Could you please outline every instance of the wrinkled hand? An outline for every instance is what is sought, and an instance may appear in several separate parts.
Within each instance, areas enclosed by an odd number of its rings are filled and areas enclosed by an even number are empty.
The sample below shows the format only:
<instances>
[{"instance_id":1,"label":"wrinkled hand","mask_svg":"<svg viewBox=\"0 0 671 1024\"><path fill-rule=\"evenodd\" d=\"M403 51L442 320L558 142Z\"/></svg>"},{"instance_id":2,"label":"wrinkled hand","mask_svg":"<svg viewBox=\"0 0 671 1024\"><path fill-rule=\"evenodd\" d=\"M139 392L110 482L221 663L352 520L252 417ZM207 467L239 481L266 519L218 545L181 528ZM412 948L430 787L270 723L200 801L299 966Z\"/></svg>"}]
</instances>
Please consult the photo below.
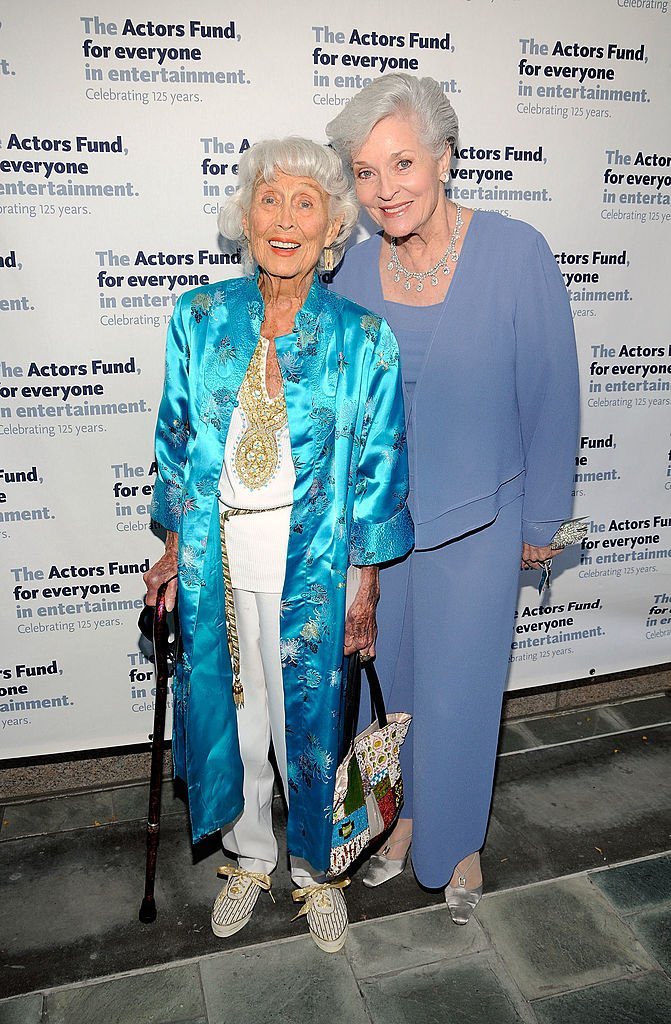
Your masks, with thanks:
<instances>
[{"instance_id":1,"label":"wrinkled hand","mask_svg":"<svg viewBox=\"0 0 671 1024\"><path fill-rule=\"evenodd\" d=\"M358 651L364 656L375 657L375 642L377 634L376 609L379 598L379 579L377 567L362 567L361 580L359 590L347 614L345 625L344 650L346 656Z\"/></svg>"},{"instance_id":2,"label":"wrinkled hand","mask_svg":"<svg viewBox=\"0 0 671 1024\"><path fill-rule=\"evenodd\" d=\"M156 604L158 588L167 581L171 580L166 591L166 608L168 612L174 608L177 590L178 553L177 534L167 533L165 552L159 560L142 576L147 589L145 600L145 604L154 607Z\"/></svg>"},{"instance_id":3,"label":"wrinkled hand","mask_svg":"<svg viewBox=\"0 0 671 1024\"><path fill-rule=\"evenodd\" d=\"M542 563L547 560L552 558L561 553L562 549L555 549L548 546L539 547L524 543L521 558L521 568L525 569L542 568Z\"/></svg>"}]
</instances>

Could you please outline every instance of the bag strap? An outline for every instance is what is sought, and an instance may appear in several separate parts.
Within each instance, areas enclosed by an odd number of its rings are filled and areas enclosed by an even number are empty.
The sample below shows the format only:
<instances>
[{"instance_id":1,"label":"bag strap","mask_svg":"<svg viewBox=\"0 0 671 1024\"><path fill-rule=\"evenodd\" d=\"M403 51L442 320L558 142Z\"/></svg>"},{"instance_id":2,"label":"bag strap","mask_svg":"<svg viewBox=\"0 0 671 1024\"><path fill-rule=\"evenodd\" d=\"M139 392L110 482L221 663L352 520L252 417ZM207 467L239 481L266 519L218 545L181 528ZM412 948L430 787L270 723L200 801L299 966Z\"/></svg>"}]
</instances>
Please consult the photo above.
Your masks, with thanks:
<instances>
[{"instance_id":1,"label":"bag strap","mask_svg":"<svg viewBox=\"0 0 671 1024\"><path fill-rule=\"evenodd\" d=\"M360 653L356 652L348 658L348 666L345 698L342 749L345 753L353 745L360 708L362 664L366 675L370 693L372 711L380 727L384 728L387 724L387 716L380 682L373 661L361 662Z\"/></svg>"}]
</instances>

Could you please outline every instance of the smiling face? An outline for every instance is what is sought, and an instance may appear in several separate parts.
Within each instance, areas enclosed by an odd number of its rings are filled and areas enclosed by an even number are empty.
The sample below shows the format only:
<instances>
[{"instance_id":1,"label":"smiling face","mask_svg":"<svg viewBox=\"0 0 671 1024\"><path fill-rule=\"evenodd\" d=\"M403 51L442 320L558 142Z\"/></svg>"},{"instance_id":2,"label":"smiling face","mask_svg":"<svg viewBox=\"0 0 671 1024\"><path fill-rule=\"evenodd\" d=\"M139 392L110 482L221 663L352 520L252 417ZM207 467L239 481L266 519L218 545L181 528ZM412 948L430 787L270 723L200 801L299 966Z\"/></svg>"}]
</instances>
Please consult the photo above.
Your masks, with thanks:
<instances>
[{"instance_id":1,"label":"smiling face","mask_svg":"<svg viewBox=\"0 0 671 1024\"><path fill-rule=\"evenodd\" d=\"M262 270L270 276L284 279L305 278L314 271L323 248L331 244L337 237L341 222L339 218L334 219L329 216L329 197L317 182L309 178L289 175L278 170L273 181L267 183L262 177L256 184L249 213L243 220L243 226L250 243L253 258Z\"/></svg>"},{"instance_id":2,"label":"smiling face","mask_svg":"<svg viewBox=\"0 0 671 1024\"><path fill-rule=\"evenodd\" d=\"M385 117L376 124L353 160L353 166L357 195L367 212L390 236L401 238L430 228L433 218L443 220L445 216L445 199L444 186L440 176L448 171L451 155L449 145L438 161L422 142L411 117L398 114Z\"/></svg>"}]
</instances>

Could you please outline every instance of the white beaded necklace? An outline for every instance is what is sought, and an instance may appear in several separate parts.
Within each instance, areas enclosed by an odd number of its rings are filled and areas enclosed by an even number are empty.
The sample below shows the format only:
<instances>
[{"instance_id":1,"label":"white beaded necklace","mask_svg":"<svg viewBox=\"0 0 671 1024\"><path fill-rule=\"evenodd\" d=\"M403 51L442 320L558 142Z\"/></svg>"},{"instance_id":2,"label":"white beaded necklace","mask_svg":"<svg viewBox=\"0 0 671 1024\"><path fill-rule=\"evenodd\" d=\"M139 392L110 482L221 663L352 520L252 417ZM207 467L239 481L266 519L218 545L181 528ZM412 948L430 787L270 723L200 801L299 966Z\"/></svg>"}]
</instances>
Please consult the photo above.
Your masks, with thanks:
<instances>
[{"instance_id":1,"label":"white beaded necklace","mask_svg":"<svg viewBox=\"0 0 671 1024\"><path fill-rule=\"evenodd\" d=\"M424 287L424 279L429 278L432 286L437 286L439 281L438 274L442 267L443 275L449 275L450 271L449 262L456 263L459 257L456 248L463 222L461 205L456 204L456 218L454 228L446 251L437 263L427 271L419 272L410 271L402 263L398 255L396 238L392 237L390 243L390 259L386 269L394 274L394 281L398 283L401 279L401 274L405 276L404 288L409 291L413 280L417 282L415 286L417 292L421 292Z\"/></svg>"}]
</instances>

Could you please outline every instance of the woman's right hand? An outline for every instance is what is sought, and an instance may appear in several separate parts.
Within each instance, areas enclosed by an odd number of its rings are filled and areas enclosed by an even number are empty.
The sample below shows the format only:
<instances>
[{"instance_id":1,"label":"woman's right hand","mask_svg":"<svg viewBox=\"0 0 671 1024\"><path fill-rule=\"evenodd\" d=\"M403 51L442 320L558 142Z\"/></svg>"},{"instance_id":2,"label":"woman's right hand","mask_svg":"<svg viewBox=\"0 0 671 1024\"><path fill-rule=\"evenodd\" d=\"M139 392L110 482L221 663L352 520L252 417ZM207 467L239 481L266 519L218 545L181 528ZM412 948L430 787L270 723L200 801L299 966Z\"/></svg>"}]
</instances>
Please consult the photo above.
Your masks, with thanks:
<instances>
[{"instance_id":1,"label":"woman's right hand","mask_svg":"<svg viewBox=\"0 0 671 1024\"><path fill-rule=\"evenodd\" d=\"M166 536L165 551L161 558L142 576L147 589L145 600L145 604L152 607L156 606L157 593L160 586L169 580L171 581L166 589L166 608L168 612L174 608L177 590L178 554L178 534L169 531Z\"/></svg>"}]
</instances>

